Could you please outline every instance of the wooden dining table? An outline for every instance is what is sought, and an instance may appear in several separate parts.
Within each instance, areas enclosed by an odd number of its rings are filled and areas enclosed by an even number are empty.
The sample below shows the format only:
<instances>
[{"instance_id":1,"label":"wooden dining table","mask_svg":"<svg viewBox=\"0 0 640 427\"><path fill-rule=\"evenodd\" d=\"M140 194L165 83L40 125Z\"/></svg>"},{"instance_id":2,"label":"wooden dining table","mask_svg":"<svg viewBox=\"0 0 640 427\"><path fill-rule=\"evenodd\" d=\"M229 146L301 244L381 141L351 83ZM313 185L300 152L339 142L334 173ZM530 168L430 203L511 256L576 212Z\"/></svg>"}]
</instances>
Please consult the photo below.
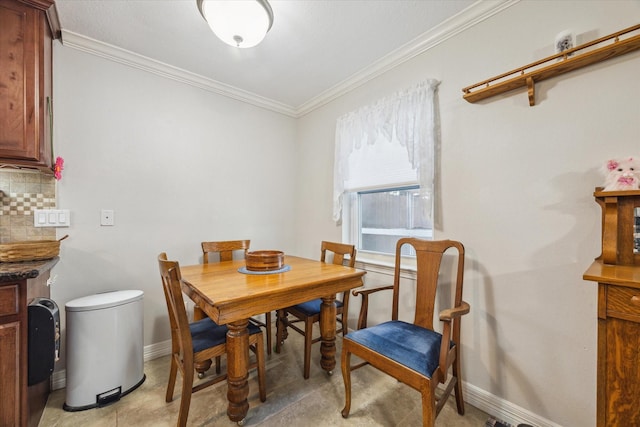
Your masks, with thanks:
<instances>
[{"instance_id":1,"label":"wooden dining table","mask_svg":"<svg viewBox=\"0 0 640 427\"><path fill-rule=\"evenodd\" d=\"M215 323L227 325L227 362L228 404L227 415L234 422L242 423L248 413L249 405L247 399L248 395L249 335L247 327L250 317L318 298L322 298L320 327L321 331L321 368L331 374L335 367L336 312L335 299L336 294L362 286L365 272L357 269L293 256L285 256L284 265L289 267L289 271L265 274L244 274L245 260L240 260L185 266L181 268L183 290Z\"/></svg>"}]
</instances>

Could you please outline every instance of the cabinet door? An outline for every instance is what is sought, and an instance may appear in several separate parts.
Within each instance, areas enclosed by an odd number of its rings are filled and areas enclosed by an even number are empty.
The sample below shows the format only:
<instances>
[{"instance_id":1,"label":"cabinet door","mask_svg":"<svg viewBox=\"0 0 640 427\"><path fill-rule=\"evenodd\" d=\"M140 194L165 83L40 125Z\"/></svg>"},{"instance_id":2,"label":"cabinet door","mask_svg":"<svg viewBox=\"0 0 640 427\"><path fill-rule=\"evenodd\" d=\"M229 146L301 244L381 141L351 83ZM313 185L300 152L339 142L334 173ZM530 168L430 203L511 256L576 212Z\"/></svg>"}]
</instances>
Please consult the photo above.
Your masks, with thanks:
<instances>
[{"instance_id":1,"label":"cabinet door","mask_svg":"<svg viewBox=\"0 0 640 427\"><path fill-rule=\"evenodd\" d=\"M25 426L27 422L26 401L26 333L26 281L12 283L0 283L0 426Z\"/></svg>"},{"instance_id":2,"label":"cabinet door","mask_svg":"<svg viewBox=\"0 0 640 427\"><path fill-rule=\"evenodd\" d=\"M613 318L608 318L606 328L607 340L606 380L606 426L640 426L640 324L630 321Z\"/></svg>"},{"instance_id":3,"label":"cabinet door","mask_svg":"<svg viewBox=\"0 0 640 427\"><path fill-rule=\"evenodd\" d=\"M51 87L45 80L50 77L50 62L51 38L44 11L34 8L15 0L0 0L0 53L0 129L0 163L5 163L44 168L51 167L51 152L47 114L47 101Z\"/></svg>"},{"instance_id":4,"label":"cabinet door","mask_svg":"<svg viewBox=\"0 0 640 427\"><path fill-rule=\"evenodd\" d=\"M23 399L21 394L23 389L20 376L21 369L20 364L20 345L21 331L19 322L10 322L12 323L0 324L0 372L3 376L0 380L0 426L19 426L24 425L21 418L22 412Z\"/></svg>"}]
</instances>

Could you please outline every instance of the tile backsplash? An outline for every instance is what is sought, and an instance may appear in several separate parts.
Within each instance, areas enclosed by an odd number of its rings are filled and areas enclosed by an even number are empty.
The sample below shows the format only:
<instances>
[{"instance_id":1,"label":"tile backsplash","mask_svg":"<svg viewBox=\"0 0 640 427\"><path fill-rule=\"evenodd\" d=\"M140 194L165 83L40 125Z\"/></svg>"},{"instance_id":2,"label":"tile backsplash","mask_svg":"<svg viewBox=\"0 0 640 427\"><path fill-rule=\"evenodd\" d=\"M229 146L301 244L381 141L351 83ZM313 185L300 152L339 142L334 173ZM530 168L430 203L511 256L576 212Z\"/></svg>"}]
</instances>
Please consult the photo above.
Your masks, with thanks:
<instances>
[{"instance_id":1,"label":"tile backsplash","mask_svg":"<svg viewBox=\"0 0 640 427\"><path fill-rule=\"evenodd\" d=\"M37 171L13 170L6 170L0 169L0 243L5 243L17 241L48 239L56 239L56 229L47 227L41 228L34 227L33 213L34 209L52 209L56 207L56 182L53 176L43 174Z\"/></svg>"}]
</instances>

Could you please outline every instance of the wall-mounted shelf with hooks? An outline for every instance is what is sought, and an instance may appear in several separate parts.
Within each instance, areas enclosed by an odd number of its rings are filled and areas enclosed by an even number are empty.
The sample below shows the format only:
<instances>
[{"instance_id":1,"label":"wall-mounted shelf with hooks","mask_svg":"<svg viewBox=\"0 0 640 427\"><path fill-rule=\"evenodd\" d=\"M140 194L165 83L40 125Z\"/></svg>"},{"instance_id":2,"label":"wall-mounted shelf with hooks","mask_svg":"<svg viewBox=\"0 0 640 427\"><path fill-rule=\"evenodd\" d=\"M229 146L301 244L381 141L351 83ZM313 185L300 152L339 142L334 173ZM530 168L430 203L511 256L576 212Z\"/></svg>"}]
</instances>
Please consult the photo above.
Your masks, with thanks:
<instances>
[{"instance_id":1,"label":"wall-mounted shelf with hooks","mask_svg":"<svg viewBox=\"0 0 640 427\"><path fill-rule=\"evenodd\" d=\"M640 31L640 24L623 30L543 59L500 75L480 82L462 89L463 93L463 98L472 103L500 94L522 87L528 87L529 106L535 105L535 83L593 64L640 49L640 34L634 35L623 40L619 37Z\"/></svg>"}]
</instances>

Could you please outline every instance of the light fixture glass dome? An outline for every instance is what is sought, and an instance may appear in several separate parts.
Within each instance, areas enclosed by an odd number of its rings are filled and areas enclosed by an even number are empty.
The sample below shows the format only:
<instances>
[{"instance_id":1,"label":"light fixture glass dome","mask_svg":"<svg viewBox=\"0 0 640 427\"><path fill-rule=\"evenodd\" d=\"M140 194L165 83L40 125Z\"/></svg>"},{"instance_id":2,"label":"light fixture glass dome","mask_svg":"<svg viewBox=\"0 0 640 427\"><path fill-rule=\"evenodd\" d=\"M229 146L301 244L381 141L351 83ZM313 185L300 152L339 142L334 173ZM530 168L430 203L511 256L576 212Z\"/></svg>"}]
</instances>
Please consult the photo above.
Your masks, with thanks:
<instances>
[{"instance_id":1,"label":"light fixture glass dome","mask_svg":"<svg viewBox=\"0 0 640 427\"><path fill-rule=\"evenodd\" d=\"M199 10L216 36L229 45L241 48L247 48L255 46L262 41L273 23L273 12L267 0L197 0Z\"/></svg>"}]
</instances>

